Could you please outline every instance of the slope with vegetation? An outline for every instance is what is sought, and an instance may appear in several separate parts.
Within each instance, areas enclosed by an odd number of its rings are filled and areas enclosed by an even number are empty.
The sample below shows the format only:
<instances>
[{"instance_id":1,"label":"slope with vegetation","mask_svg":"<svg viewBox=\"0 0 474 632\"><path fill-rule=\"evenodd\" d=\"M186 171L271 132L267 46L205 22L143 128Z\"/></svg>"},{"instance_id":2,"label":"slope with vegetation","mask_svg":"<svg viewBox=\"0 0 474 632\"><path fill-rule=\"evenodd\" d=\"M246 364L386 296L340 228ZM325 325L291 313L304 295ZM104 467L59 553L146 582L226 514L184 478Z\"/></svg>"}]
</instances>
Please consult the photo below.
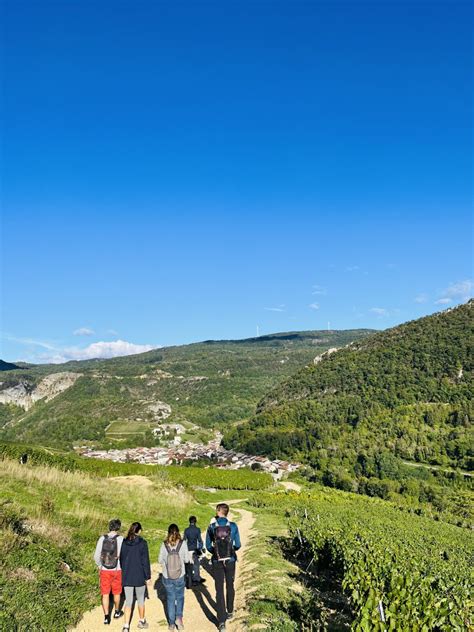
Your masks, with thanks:
<instances>
[{"instance_id":1,"label":"slope with vegetation","mask_svg":"<svg viewBox=\"0 0 474 632\"><path fill-rule=\"evenodd\" d=\"M368 330L339 331L315 331L278 334L238 341L213 341L159 349L142 354L107 360L92 360L54 365L37 365L9 371L2 376L0 389L0 434L1 438L65 447L78 442L91 442L95 445L125 447L157 444L151 430L162 421L181 423L191 430L193 425L211 429L248 418L265 392L331 347L339 347L370 334ZM52 377L56 375L78 375L77 379L61 392L51 390ZM32 402L39 391L45 396L25 410L24 402Z\"/></svg>"},{"instance_id":2,"label":"slope with vegetation","mask_svg":"<svg viewBox=\"0 0 474 632\"><path fill-rule=\"evenodd\" d=\"M442 505L447 501L438 488L470 485L466 475L454 470L472 470L474 465L473 404L473 300L462 306L378 333L322 358L320 362L304 368L269 392L259 403L256 414L249 422L231 430L224 436L224 445L252 453L297 459L307 464L312 478L334 487L385 497L398 494L432 497L433 502ZM424 464L437 469L415 468L412 464Z\"/></svg>"},{"instance_id":3,"label":"slope with vegetation","mask_svg":"<svg viewBox=\"0 0 474 632\"><path fill-rule=\"evenodd\" d=\"M204 526L208 520L210 511L209 502L197 503L193 487L211 486L224 489L245 489L247 493L268 488L273 482L270 476L249 471L220 471L198 468L170 468L92 461L47 450L11 444L0 444L0 589L0 630L12 632L27 630L66 630L98 601L97 576L92 557L96 539L106 527L111 517L119 516L125 526L138 519L142 522L152 561L157 559L159 547L170 523L178 523L182 528L187 525L189 515L194 514ZM18 463L21 454L29 455L25 466Z\"/></svg>"},{"instance_id":4,"label":"slope with vegetation","mask_svg":"<svg viewBox=\"0 0 474 632\"><path fill-rule=\"evenodd\" d=\"M474 615L471 589L474 545L474 537L471 531L423 517L399 508L387 501L366 498L353 494L312 485L300 493L264 493L254 497L250 502L257 514L257 525L273 516L272 524L280 524L289 516L289 537L269 541L269 550L276 559L278 549L286 559L282 567L291 562L296 570L291 573L304 591L266 589L256 596L253 608L262 614L269 629L283 631L300 630L299 622L306 622L309 629L347 630L408 630L418 632L431 630L462 631L472 629ZM271 578L261 577L263 584Z\"/></svg>"}]
</instances>

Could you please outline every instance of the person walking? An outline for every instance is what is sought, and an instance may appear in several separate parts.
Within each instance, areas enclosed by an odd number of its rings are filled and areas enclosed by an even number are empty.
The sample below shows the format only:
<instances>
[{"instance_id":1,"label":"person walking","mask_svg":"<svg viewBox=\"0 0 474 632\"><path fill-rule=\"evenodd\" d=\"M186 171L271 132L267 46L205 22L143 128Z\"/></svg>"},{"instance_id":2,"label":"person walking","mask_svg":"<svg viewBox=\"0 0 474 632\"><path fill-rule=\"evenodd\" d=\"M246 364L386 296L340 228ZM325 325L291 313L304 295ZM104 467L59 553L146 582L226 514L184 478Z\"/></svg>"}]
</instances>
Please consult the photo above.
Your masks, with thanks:
<instances>
[{"instance_id":1,"label":"person walking","mask_svg":"<svg viewBox=\"0 0 474 632\"><path fill-rule=\"evenodd\" d=\"M200 577L200 558L202 554L202 550L204 546L203 543L200 529L197 526L197 520L196 516L190 516L189 521L189 525L184 532L184 539L187 544L189 553L192 560L192 583L195 584L203 583L205 580Z\"/></svg>"},{"instance_id":2,"label":"person walking","mask_svg":"<svg viewBox=\"0 0 474 632\"><path fill-rule=\"evenodd\" d=\"M130 527L126 537L123 542L120 558L122 570L122 579L125 595L125 614L122 632L128 632L130 627L131 611L135 593L139 615L138 629L147 629L149 626L145 617L145 603L146 589L150 585L151 575L151 571L147 541L141 537L142 525L138 522L133 522Z\"/></svg>"},{"instance_id":3,"label":"person walking","mask_svg":"<svg viewBox=\"0 0 474 632\"><path fill-rule=\"evenodd\" d=\"M239 531L235 522L230 522L228 516L230 508L227 503L219 503L216 508L216 515L211 521L206 534L206 549L211 553L216 592L217 614L219 628L221 632L226 630L226 621L232 619L234 615L234 607L235 591L234 586L237 556L236 551L240 550L241 544ZM226 589L224 595L224 582Z\"/></svg>"},{"instance_id":4,"label":"person walking","mask_svg":"<svg viewBox=\"0 0 474 632\"><path fill-rule=\"evenodd\" d=\"M168 630L173 631L177 628L177 630L184 630L183 616L185 587L185 565L191 562L187 544L181 537L177 524L170 524L168 530L168 534L166 539L162 544L159 555L159 562L162 566L163 582L166 591L167 603L167 608Z\"/></svg>"},{"instance_id":5,"label":"person walking","mask_svg":"<svg viewBox=\"0 0 474 632\"><path fill-rule=\"evenodd\" d=\"M98 538L94 554L94 560L98 568L102 606L104 614L104 624L108 626L111 622L110 607L110 592L112 592L115 608L114 619L118 619L124 614L120 607L120 599L122 591L122 574L120 560L121 549L124 537L118 534L121 527L121 521L118 519L111 519L108 526L109 531Z\"/></svg>"}]
</instances>

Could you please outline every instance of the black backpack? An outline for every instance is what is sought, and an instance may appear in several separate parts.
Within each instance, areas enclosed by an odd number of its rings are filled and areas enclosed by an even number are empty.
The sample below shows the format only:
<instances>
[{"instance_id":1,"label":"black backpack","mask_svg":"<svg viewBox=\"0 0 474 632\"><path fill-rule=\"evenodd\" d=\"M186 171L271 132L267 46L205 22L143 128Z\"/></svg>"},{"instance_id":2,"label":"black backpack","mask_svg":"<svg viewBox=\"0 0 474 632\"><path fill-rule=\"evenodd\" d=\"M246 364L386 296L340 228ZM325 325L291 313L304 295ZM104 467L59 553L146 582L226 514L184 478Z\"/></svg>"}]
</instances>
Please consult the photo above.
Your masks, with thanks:
<instances>
[{"instance_id":1,"label":"black backpack","mask_svg":"<svg viewBox=\"0 0 474 632\"><path fill-rule=\"evenodd\" d=\"M232 541L231 528L230 522L227 520L227 524L223 526L216 524L214 531L214 553L218 561L227 561L234 556L234 549Z\"/></svg>"},{"instance_id":2,"label":"black backpack","mask_svg":"<svg viewBox=\"0 0 474 632\"><path fill-rule=\"evenodd\" d=\"M118 559L118 548L117 535L112 536L106 535L103 536L103 540L100 558L101 564L105 569L112 570L117 567Z\"/></svg>"}]
</instances>

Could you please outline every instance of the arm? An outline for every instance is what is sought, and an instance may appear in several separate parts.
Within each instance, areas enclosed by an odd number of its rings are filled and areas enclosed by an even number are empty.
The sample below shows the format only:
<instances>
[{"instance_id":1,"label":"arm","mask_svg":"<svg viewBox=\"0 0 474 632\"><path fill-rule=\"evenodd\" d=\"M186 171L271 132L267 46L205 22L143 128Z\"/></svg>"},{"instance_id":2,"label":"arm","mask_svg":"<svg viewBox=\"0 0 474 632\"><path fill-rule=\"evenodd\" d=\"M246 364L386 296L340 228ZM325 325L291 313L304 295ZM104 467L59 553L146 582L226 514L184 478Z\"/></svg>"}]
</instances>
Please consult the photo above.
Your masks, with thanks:
<instances>
[{"instance_id":1,"label":"arm","mask_svg":"<svg viewBox=\"0 0 474 632\"><path fill-rule=\"evenodd\" d=\"M212 528L213 527L209 526L206 533L206 548L209 553L213 554L214 550L213 539L212 535L213 536Z\"/></svg>"},{"instance_id":2,"label":"arm","mask_svg":"<svg viewBox=\"0 0 474 632\"><path fill-rule=\"evenodd\" d=\"M233 541L234 550L237 551L241 548L241 542L238 527L234 522L233 525L235 528L234 532Z\"/></svg>"},{"instance_id":3,"label":"arm","mask_svg":"<svg viewBox=\"0 0 474 632\"><path fill-rule=\"evenodd\" d=\"M164 543L162 543L160 550L158 559L158 563L162 565L163 576L165 577L167 576L166 572L166 568L167 552Z\"/></svg>"},{"instance_id":4,"label":"arm","mask_svg":"<svg viewBox=\"0 0 474 632\"><path fill-rule=\"evenodd\" d=\"M124 570L124 567L126 563L127 553L128 555L128 547L126 546L121 546L120 555L120 565L122 570Z\"/></svg>"},{"instance_id":5,"label":"arm","mask_svg":"<svg viewBox=\"0 0 474 632\"><path fill-rule=\"evenodd\" d=\"M99 569L101 566L101 553L103 540L103 536L100 536L98 540L96 546L94 554L94 560L96 564L96 565Z\"/></svg>"},{"instance_id":6,"label":"arm","mask_svg":"<svg viewBox=\"0 0 474 632\"><path fill-rule=\"evenodd\" d=\"M201 549L201 551L204 547L202 539L202 536L200 530L199 533L197 543L198 549Z\"/></svg>"},{"instance_id":7,"label":"arm","mask_svg":"<svg viewBox=\"0 0 474 632\"><path fill-rule=\"evenodd\" d=\"M143 541L142 544L141 557L142 561L142 565L146 581L149 581L151 578L151 572L149 556L148 546L146 541Z\"/></svg>"},{"instance_id":8,"label":"arm","mask_svg":"<svg viewBox=\"0 0 474 632\"><path fill-rule=\"evenodd\" d=\"M185 564L190 563L192 563L193 560L190 554L188 549L187 542L183 541L180 551L180 554L181 558Z\"/></svg>"}]
</instances>

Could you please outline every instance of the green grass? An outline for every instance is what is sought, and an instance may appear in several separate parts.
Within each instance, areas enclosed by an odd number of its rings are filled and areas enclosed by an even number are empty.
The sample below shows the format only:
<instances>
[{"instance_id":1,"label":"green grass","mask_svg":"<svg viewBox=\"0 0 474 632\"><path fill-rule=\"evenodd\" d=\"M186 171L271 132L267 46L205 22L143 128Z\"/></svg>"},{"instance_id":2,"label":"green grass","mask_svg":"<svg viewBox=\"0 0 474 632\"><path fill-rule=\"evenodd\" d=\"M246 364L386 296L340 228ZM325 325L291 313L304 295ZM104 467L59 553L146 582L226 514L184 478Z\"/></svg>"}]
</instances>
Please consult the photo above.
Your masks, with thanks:
<instances>
[{"instance_id":1,"label":"green grass","mask_svg":"<svg viewBox=\"0 0 474 632\"><path fill-rule=\"evenodd\" d=\"M143 524L145 538L149 541L151 560L157 560L159 546L168 525L173 521L184 527L191 512L204 521L209 518L209 509L196 504L191 494L156 478L149 484L147 478L139 492L125 483L97 477L80 471L68 472L41 465L19 465L15 460L0 460L0 496L4 499L0 516L0 579L2 599L0 621L0 629L12 632L16 630L60 630L77 621L82 613L98 602L97 575L92 558L96 538L107 529L108 519L119 516L125 528L133 521L138 520Z\"/></svg>"}]
</instances>

